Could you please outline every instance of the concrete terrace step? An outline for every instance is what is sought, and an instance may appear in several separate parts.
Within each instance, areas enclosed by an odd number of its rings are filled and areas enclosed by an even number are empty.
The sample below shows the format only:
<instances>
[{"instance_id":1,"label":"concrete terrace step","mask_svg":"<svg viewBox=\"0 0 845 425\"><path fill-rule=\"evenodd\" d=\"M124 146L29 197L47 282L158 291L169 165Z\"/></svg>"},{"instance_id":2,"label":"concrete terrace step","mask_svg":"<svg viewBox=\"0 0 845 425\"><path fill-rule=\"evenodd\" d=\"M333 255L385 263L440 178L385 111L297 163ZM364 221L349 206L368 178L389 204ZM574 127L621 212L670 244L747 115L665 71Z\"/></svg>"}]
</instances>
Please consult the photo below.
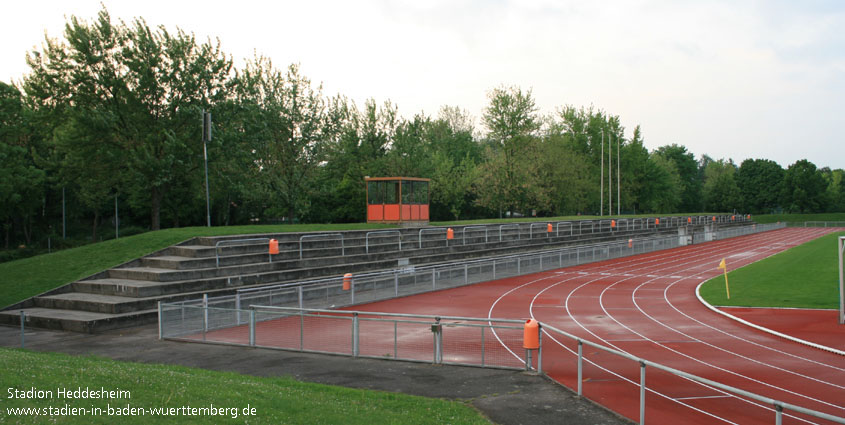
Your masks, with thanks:
<instances>
[{"instance_id":1,"label":"concrete terrace step","mask_svg":"<svg viewBox=\"0 0 845 425\"><path fill-rule=\"evenodd\" d=\"M72 310L57 309L37 307L27 308L0 312L0 323L20 326L20 310L24 311L26 319L26 326L86 333L91 333L151 323L155 323L157 319L157 310L146 310L120 314L111 314Z\"/></svg>"}]
</instances>

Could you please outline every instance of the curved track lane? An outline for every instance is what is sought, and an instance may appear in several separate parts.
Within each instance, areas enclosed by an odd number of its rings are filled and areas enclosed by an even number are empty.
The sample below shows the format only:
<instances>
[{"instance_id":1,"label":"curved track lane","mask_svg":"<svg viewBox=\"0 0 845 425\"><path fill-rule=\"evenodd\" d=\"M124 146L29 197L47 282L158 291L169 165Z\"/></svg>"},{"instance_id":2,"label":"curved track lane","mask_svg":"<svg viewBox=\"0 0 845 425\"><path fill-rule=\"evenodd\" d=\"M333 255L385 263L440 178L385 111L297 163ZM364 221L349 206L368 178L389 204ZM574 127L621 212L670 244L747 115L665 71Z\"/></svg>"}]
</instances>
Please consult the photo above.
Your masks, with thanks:
<instances>
[{"instance_id":1,"label":"curved track lane","mask_svg":"<svg viewBox=\"0 0 845 425\"><path fill-rule=\"evenodd\" d=\"M717 314L701 304L694 294L697 285L721 273L717 266L724 257L732 270L837 230L790 228L757 234L484 283L471 286L371 304L365 309L373 311L396 311L497 318L533 318L586 339L636 356L754 393L845 418L845 357L763 333ZM648 423L727 424L772 424L775 416L773 407L653 369L646 371L647 395L646 419ZM639 364L585 346L583 385L584 395L631 419L639 420ZM543 370L552 378L573 389L577 387L576 344L557 334L544 334ZM828 423L814 418L786 411L783 424Z\"/></svg>"}]
</instances>

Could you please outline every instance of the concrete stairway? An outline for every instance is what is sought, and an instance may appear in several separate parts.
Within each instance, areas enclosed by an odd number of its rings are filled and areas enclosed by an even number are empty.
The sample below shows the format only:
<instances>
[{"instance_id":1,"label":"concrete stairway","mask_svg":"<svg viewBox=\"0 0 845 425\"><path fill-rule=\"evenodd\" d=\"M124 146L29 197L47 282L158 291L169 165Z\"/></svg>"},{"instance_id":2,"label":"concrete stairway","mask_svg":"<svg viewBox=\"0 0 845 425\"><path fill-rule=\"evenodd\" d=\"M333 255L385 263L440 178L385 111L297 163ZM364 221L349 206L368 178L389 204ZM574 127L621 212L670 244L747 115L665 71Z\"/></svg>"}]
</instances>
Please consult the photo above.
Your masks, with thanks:
<instances>
[{"instance_id":1,"label":"concrete stairway","mask_svg":"<svg viewBox=\"0 0 845 425\"><path fill-rule=\"evenodd\" d=\"M445 228L395 229L384 231L360 231L259 235L195 238L18 303L0 312L0 323L19 324L22 310L28 326L84 332L94 332L149 323L156 321L157 303L199 298L204 294L213 296L229 294L240 288L361 272L397 268L400 259L412 265L447 262L613 240L678 234L678 227L662 226L658 229L616 230L593 231L595 226L589 228L590 232L558 228L548 234L544 225L521 225L454 227L455 238L447 243ZM279 254L268 255L268 242L259 238L278 239ZM239 243L243 238L254 241Z\"/></svg>"}]
</instances>

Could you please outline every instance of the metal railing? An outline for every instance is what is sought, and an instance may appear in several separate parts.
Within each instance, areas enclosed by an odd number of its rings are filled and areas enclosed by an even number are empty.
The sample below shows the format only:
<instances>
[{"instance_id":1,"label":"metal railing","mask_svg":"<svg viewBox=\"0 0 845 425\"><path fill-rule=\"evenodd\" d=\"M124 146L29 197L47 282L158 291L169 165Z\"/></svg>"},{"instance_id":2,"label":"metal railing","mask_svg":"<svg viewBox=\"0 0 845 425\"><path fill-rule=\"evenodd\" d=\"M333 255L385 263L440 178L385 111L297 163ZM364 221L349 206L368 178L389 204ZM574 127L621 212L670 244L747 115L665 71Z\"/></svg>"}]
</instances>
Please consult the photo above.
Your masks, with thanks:
<instances>
[{"instance_id":1,"label":"metal railing","mask_svg":"<svg viewBox=\"0 0 845 425\"><path fill-rule=\"evenodd\" d=\"M533 239L533 230L535 226L539 226L543 227L548 228L549 224L547 223L531 223L529 227L529 239ZM546 237L550 237L549 233L551 233L547 231L543 233L547 234L546 235Z\"/></svg>"},{"instance_id":2,"label":"metal railing","mask_svg":"<svg viewBox=\"0 0 845 425\"><path fill-rule=\"evenodd\" d=\"M372 235L394 235L398 236L398 240L399 250L400 252L402 249L402 233L398 230L389 230L387 231L381 231L367 232L365 236L365 248L367 255L369 252L369 237Z\"/></svg>"},{"instance_id":3,"label":"metal railing","mask_svg":"<svg viewBox=\"0 0 845 425\"><path fill-rule=\"evenodd\" d=\"M419 230L418 236L419 242L419 248L422 249L422 247L423 241L422 236L424 232L441 232L447 235L448 233L448 228L424 228ZM448 237L443 239L446 240L446 246L448 246Z\"/></svg>"},{"instance_id":4,"label":"metal railing","mask_svg":"<svg viewBox=\"0 0 845 425\"><path fill-rule=\"evenodd\" d=\"M339 236L341 243L341 255L345 257L345 250L344 237L342 233L332 233L328 234L324 234L306 235L300 237L299 242L299 258L303 260L303 243L304 239L313 238L323 238L332 236L334 237Z\"/></svg>"},{"instance_id":5,"label":"metal railing","mask_svg":"<svg viewBox=\"0 0 845 425\"><path fill-rule=\"evenodd\" d=\"M488 227L486 226L467 226L462 229L462 232L463 244L466 245L466 234L471 230L479 230L483 229L484 230L485 238L485 243L488 243Z\"/></svg>"},{"instance_id":6,"label":"metal railing","mask_svg":"<svg viewBox=\"0 0 845 425\"><path fill-rule=\"evenodd\" d=\"M250 238L248 239L244 239L228 240L218 241L215 245L216 268L219 268L219 263L220 259L219 250L220 246L226 244L232 244L249 245L243 242L256 242L260 241L269 243L271 238ZM272 256L268 251L268 256L269 262L272 262Z\"/></svg>"},{"instance_id":7,"label":"metal railing","mask_svg":"<svg viewBox=\"0 0 845 425\"><path fill-rule=\"evenodd\" d=\"M845 221L805 221L803 227L845 227Z\"/></svg>"},{"instance_id":8,"label":"metal railing","mask_svg":"<svg viewBox=\"0 0 845 425\"><path fill-rule=\"evenodd\" d=\"M520 225L518 224L504 224L499 226L499 240L501 243L503 237L502 233L504 228L516 228L517 239L521 239L520 230Z\"/></svg>"}]
</instances>

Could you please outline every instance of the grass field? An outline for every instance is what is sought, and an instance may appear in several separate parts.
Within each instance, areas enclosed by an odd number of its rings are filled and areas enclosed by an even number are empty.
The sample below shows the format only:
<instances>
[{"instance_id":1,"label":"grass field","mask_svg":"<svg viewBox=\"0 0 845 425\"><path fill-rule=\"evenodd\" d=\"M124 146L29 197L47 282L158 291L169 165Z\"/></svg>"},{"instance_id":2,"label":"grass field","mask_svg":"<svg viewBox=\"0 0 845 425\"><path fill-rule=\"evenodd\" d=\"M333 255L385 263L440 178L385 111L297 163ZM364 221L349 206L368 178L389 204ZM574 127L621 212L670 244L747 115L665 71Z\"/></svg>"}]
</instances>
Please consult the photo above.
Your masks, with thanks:
<instances>
[{"instance_id":1,"label":"grass field","mask_svg":"<svg viewBox=\"0 0 845 425\"><path fill-rule=\"evenodd\" d=\"M828 235L736 270L732 271L728 262L728 281L730 285L731 299L726 298L724 277L720 276L706 282L701 288L701 296L711 304L722 306L816 308L838 309L838 269L837 240L839 236L845 236L845 231Z\"/></svg>"},{"instance_id":2,"label":"grass field","mask_svg":"<svg viewBox=\"0 0 845 425\"><path fill-rule=\"evenodd\" d=\"M37 353L14 349L0 349L0 380L3 390L0 400L0 423L65 423L69 424L116 423L124 424L173 423L338 424L357 424L368 425L377 423L410 424L489 424L487 420L471 407L460 402L426 398L394 393L360 390L299 382L289 378L267 378L175 366L119 362L107 359L50 353ZM132 398L114 399L70 399L58 395L59 388L74 391L80 388L94 390L126 390ZM62 407L87 409L83 416L13 416L10 409ZM26 391L33 389L52 392L51 397L35 399L11 398L8 389ZM118 416L115 410L109 417L107 407L122 408L146 408L145 416ZM152 408L175 408L171 413L182 413L178 416L150 416ZM208 408L227 409L212 417L212 410L194 412L196 416L186 416L190 411L181 407ZM246 407L254 409L253 415L243 415ZM103 409L100 415L92 415L92 408Z\"/></svg>"}]
</instances>

